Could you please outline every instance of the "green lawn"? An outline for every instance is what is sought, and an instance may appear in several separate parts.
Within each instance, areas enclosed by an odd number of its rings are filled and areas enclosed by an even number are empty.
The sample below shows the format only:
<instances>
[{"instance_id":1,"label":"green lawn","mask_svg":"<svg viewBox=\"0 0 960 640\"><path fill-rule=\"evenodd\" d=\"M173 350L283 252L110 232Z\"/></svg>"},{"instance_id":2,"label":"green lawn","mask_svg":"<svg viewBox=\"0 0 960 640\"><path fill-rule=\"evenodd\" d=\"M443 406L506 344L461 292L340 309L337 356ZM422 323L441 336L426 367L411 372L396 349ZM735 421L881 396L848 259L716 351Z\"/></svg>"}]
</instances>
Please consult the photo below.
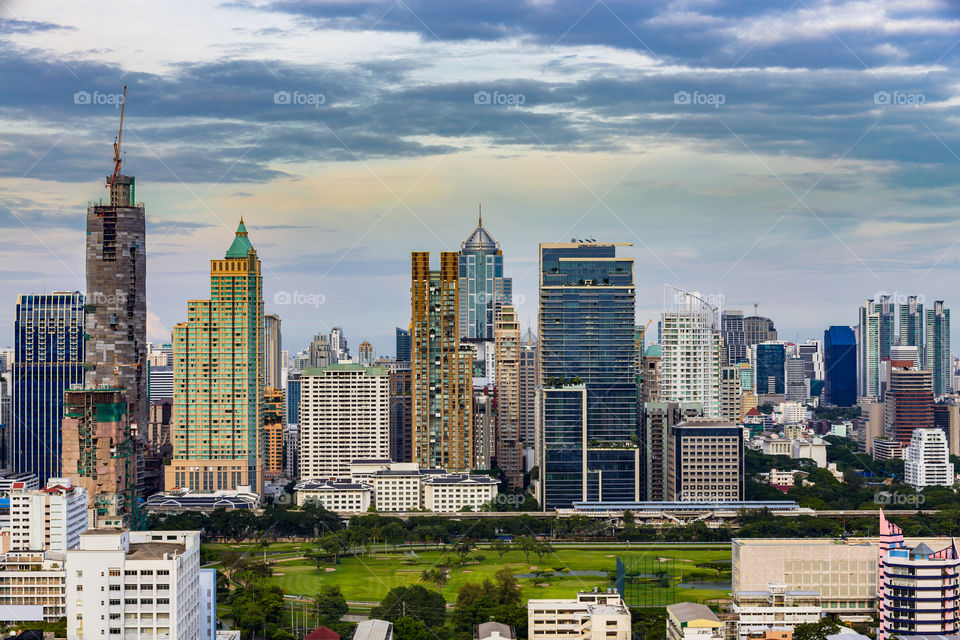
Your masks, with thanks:
<instances>
[{"instance_id":1,"label":"green lawn","mask_svg":"<svg viewBox=\"0 0 960 640\"><path fill-rule=\"evenodd\" d=\"M379 602L392 587L419 582L421 573L433 567L441 558L440 552L417 550L418 559L412 565L403 553L383 553L342 558L334 571L316 570L315 566L300 559L289 559L307 548L307 544L281 543L270 547L266 552L276 574L269 580L292 595L313 596L321 584L338 584L349 601ZM670 576L674 582L707 581L729 581L729 566L718 575L717 569L696 567L696 563L730 560L729 545L719 545L715 548L682 549L677 547L643 548L591 548L587 545L579 548L562 547L541 562L532 553L528 563L520 551L510 551L500 561L492 550L483 547L470 555L483 554L486 560L479 564L470 564L450 570L450 580L442 591L449 602L455 601L457 590L466 582L482 580L506 566L516 574L530 573L537 570L550 571L561 567L576 571L615 572L615 556L672 556L683 561L676 563L678 575ZM525 598L540 598L571 597L576 591L610 586L612 582L605 576L575 576L557 574L547 577L519 578ZM725 598L727 590L689 589L676 588L676 598L700 601L706 598ZM210 549L242 548L247 545L209 545Z\"/></svg>"}]
</instances>

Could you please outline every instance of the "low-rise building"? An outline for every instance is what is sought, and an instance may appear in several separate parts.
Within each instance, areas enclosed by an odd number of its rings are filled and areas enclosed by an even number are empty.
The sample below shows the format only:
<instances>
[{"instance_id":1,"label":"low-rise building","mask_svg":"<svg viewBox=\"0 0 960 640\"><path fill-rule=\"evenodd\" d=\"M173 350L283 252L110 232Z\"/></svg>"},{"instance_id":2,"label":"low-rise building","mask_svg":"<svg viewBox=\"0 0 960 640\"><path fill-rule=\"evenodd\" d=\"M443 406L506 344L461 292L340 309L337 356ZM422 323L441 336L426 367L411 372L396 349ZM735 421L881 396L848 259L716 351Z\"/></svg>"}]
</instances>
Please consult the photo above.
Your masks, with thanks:
<instances>
[{"instance_id":1,"label":"low-rise building","mask_svg":"<svg viewBox=\"0 0 960 640\"><path fill-rule=\"evenodd\" d=\"M791 444L791 457L794 459L810 459L814 461L819 468L826 468L827 464L827 446L825 441L821 438L806 439L794 440Z\"/></svg>"},{"instance_id":2,"label":"low-rise building","mask_svg":"<svg viewBox=\"0 0 960 640\"><path fill-rule=\"evenodd\" d=\"M35 550L33 551L12 551L0 555L0 621L38 621L55 622L67 615L66 606L66 580L65 557L62 552Z\"/></svg>"},{"instance_id":3,"label":"low-rise building","mask_svg":"<svg viewBox=\"0 0 960 640\"><path fill-rule=\"evenodd\" d=\"M631 640L631 614L619 594L614 590L577 593L577 599L531 599L527 601L528 623L528 639L533 640Z\"/></svg>"},{"instance_id":4,"label":"low-rise building","mask_svg":"<svg viewBox=\"0 0 960 640\"><path fill-rule=\"evenodd\" d=\"M351 513L362 513L367 511L373 503L373 486L362 482L316 479L298 481L294 488L296 499L296 504L301 506L312 501L331 511Z\"/></svg>"},{"instance_id":5,"label":"low-rise building","mask_svg":"<svg viewBox=\"0 0 960 640\"><path fill-rule=\"evenodd\" d=\"M26 490L21 483L14 483L10 493L10 550L52 551L63 552L78 545L79 537L87 528L88 516L87 512L88 498L85 488L72 486L69 478L50 478L45 489Z\"/></svg>"},{"instance_id":6,"label":"low-rise building","mask_svg":"<svg viewBox=\"0 0 960 640\"><path fill-rule=\"evenodd\" d=\"M236 509L252 510L261 507L261 496L251 490L250 486L238 485L235 490L220 490L208 493L194 492L187 487L153 495L148 498L144 504L144 508L147 513L178 513L188 511L210 512L219 509L231 510Z\"/></svg>"},{"instance_id":7,"label":"low-rise building","mask_svg":"<svg viewBox=\"0 0 960 640\"><path fill-rule=\"evenodd\" d=\"M498 622L491 621L474 625L474 629L473 636L474 640L516 640L516 631L512 626ZM355 635L353 640L357 640Z\"/></svg>"},{"instance_id":8,"label":"low-rise building","mask_svg":"<svg viewBox=\"0 0 960 640\"><path fill-rule=\"evenodd\" d=\"M423 503L425 510L437 512L458 512L466 510L479 511L483 505L492 502L496 497L498 490L498 481L492 477L483 475L452 474L428 477L423 483Z\"/></svg>"},{"instance_id":9,"label":"low-rise building","mask_svg":"<svg viewBox=\"0 0 960 640\"><path fill-rule=\"evenodd\" d=\"M872 442L872 454L874 459L879 460L903 459L903 446L900 441L890 438L874 438Z\"/></svg>"},{"instance_id":10,"label":"low-rise building","mask_svg":"<svg viewBox=\"0 0 960 640\"><path fill-rule=\"evenodd\" d=\"M734 591L733 611L738 614L737 633L739 640L744 640L769 631L792 630L798 625L818 622L824 616L819 591L798 591L788 590L786 584L770 584L765 591Z\"/></svg>"},{"instance_id":11,"label":"low-rise building","mask_svg":"<svg viewBox=\"0 0 960 640\"><path fill-rule=\"evenodd\" d=\"M393 468L377 471L372 477L372 482L375 494L375 504L378 512L404 512L420 510L423 506L421 486L423 475L415 464L413 469Z\"/></svg>"},{"instance_id":12,"label":"low-rise building","mask_svg":"<svg viewBox=\"0 0 960 640\"><path fill-rule=\"evenodd\" d=\"M760 439L761 450L763 454L772 456L779 455L790 457L792 456L792 440L787 439L776 436L767 436Z\"/></svg>"},{"instance_id":13,"label":"low-rise building","mask_svg":"<svg viewBox=\"0 0 960 640\"><path fill-rule=\"evenodd\" d=\"M724 638L724 624L710 608L704 605L690 602L681 602L666 607L667 616L666 621L666 634L667 640L719 640Z\"/></svg>"},{"instance_id":14,"label":"low-rise building","mask_svg":"<svg viewBox=\"0 0 960 640\"><path fill-rule=\"evenodd\" d=\"M393 623L385 620L377 619L369 619L358 622L354 630L353 636L353 640L392 640L393 636Z\"/></svg>"},{"instance_id":15,"label":"low-rise building","mask_svg":"<svg viewBox=\"0 0 960 640\"><path fill-rule=\"evenodd\" d=\"M184 640L200 638L201 633L201 612L207 611L200 587L199 565L200 531L132 531L96 529L81 534L79 547L66 552L66 569L67 635L70 640L110 639L115 637Z\"/></svg>"}]
</instances>

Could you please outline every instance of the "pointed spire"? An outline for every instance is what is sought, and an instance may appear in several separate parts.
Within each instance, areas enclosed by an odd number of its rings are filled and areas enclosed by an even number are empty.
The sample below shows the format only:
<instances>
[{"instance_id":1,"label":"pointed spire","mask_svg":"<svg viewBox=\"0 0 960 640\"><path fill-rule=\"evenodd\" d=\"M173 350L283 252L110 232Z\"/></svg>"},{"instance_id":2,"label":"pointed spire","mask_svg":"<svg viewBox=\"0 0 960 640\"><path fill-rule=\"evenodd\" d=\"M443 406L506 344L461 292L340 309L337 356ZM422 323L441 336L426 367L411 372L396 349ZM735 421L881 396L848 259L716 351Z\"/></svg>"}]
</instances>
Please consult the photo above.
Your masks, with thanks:
<instances>
[{"instance_id":1,"label":"pointed spire","mask_svg":"<svg viewBox=\"0 0 960 640\"><path fill-rule=\"evenodd\" d=\"M248 254L253 248L249 240L248 235L242 216L240 222L236 231L234 240L227 251L225 257L228 258L246 258Z\"/></svg>"},{"instance_id":2,"label":"pointed spire","mask_svg":"<svg viewBox=\"0 0 960 640\"><path fill-rule=\"evenodd\" d=\"M478 203L478 226L482 226L482 203Z\"/></svg>"}]
</instances>

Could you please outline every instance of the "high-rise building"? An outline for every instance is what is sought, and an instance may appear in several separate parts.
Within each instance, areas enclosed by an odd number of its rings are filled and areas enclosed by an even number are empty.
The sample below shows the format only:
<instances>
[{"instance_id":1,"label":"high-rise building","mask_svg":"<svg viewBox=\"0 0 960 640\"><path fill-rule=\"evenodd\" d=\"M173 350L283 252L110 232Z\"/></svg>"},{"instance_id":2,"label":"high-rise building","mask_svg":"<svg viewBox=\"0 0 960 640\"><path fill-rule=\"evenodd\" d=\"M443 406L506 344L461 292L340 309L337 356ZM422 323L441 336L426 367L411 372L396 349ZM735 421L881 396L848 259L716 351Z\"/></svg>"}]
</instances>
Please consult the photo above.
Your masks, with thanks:
<instances>
[{"instance_id":1,"label":"high-rise building","mask_svg":"<svg viewBox=\"0 0 960 640\"><path fill-rule=\"evenodd\" d=\"M302 479L349 477L351 461L365 459L384 459L389 457L389 377L385 368L343 363L319 369L307 368L301 377L302 395L298 427L300 439L299 455L300 474Z\"/></svg>"},{"instance_id":2,"label":"high-rise building","mask_svg":"<svg viewBox=\"0 0 960 640\"><path fill-rule=\"evenodd\" d=\"M396 366L389 371L390 418L389 436L390 440L389 445L390 459L396 462L412 462L411 440L412 432L411 422L412 418L411 372L410 361L398 361Z\"/></svg>"},{"instance_id":3,"label":"high-rise building","mask_svg":"<svg viewBox=\"0 0 960 640\"><path fill-rule=\"evenodd\" d=\"M473 456L472 469L487 470L492 469L496 455L497 439L497 388L490 385L474 386L473 395Z\"/></svg>"},{"instance_id":4,"label":"high-rise building","mask_svg":"<svg viewBox=\"0 0 960 640\"><path fill-rule=\"evenodd\" d=\"M473 443L473 347L460 344L458 333L458 253L442 252L439 270L431 270L429 252L413 252L411 277L412 403L412 443L413 461L425 468L443 468L454 471L469 471L474 460Z\"/></svg>"},{"instance_id":5,"label":"high-rise building","mask_svg":"<svg viewBox=\"0 0 960 640\"><path fill-rule=\"evenodd\" d=\"M743 312L738 310L728 310L721 313L721 331L726 349L727 364L735 364L747 360L748 352Z\"/></svg>"},{"instance_id":6,"label":"high-rise building","mask_svg":"<svg viewBox=\"0 0 960 640\"><path fill-rule=\"evenodd\" d=\"M211 299L188 301L188 320L174 326L175 380L172 434L174 449L172 462L165 467L165 487L187 487L195 491L206 492L249 486L256 492L262 491L263 349L264 322L261 265L242 220L223 259L211 260Z\"/></svg>"},{"instance_id":7,"label":"high-rise building","mask_svg":"<svg viewBox=\"0 0 960 640\"><path fill-rule=\"evenodd\" d=\"M174 385L172 361L170 365L160 366L150 366L149 371L149 393L151 400L163 398L172 398Z\"/></svg>"},{"instance_id":8,"label":"high-rise building","mask_svg":"<svg viewBox=\"0 0 960 640\"><path fill-rule=\"evenodd\" d=\"M323 368L338 363L339 359L338 352L334 349L329 335L320 333L315 335L312 340L309 349L309 366L313 368ZM346 341L341 335L340 342Z\"/></svg>"},{"instance_id":9,"label":"high-rise building","mask_svg":"<svg viewBox=\"0 0 960 640\"><path fill-rule=\"evenodd\" d=\"M825 393L827 405L844 407L853 406L857 403L857 346L854 332L850 327L842 326L832 326L824 332Z\"/></svg>"},{"instance_id":10,"label":"high-rise building","mask_svg":"<svg viewBox=\"0 0 960 640\"><path fill-rule=\"evenodd\" d=\"M409 329L395 328L395 355L398 362L404 361L409 362L411 359L411 338Z\"/></svg>"},{"instance_id":11,"label":"high-rise building","mask_svg":"<svg viewBox=\"0 0 960 640\"><path fill-rule=\"evenodd\" d=\"M707 418L689 418L685 422L674 427L668 440L667 459L667 501L725 502L742 500L744 489L743 483L744 471L743 433L739 425Z\"/></svg>"},{"instance_id":12,"label":"high-rise building","mask_svg":"<svg viewBox=\"0 0 960 640\"><path fill-rule=\"evenodd\" d=\"M13 392L11 416L10 462L15 472L36 474L43 484L51 477L61 477L63 393L73 385L82 385L84 378L84 296L78 292L56 292L42 295L24 294L18 295L14 332Z\"/></svg>"},{"instance_id":13,"label":"high-rise building","mask_svg":"<svg viewBox=\"0 0 960 640\"><path fill-rule=\"evenodd\" d=\"M86 360L87 364L86 383L90 389L106 383L123 390L129 405L128 419L134 429L144 428L148 420L149 406L146 331L146 267L145 212L144 205L135 203L135 177L119 174L120 158L115 158L117 171L106 179L110 194L110 205L98 204L88 207L86 225Z\"/></svg>"},{"instance_id":14,"label":"high-rise building","mask_svg":"<svg viewBox=\"0 0 960 640\"><path fill-rule=\"evenodd\" d=\"M86 490L89 501L90 522L93 527L137 527L145 524L139 508L138 456L140 452L128 414L131 406L123 388L102 388L68 389L64 394L62 475ZM148 422L142 427L146 430Z\"/></svg>"},{"instance_id":15,"label":"high-rise building","mask_svg":"<svg viewBox=\"0 0 960 640\"><path fill-rule=\"evenodd\" d=\"M302 370L295 372L291 372L287 380L286 399L286 421L288 425L293 424L297 424L299 420L299 408L301 397L301 382Z\"/></svg>"},{"instance_id":16,"label":"high-rise building","mask_svg":"<svg viewBox=\"0 0 960 640\"><path fill-rule=\"evenodd\" d=\"M880 515L880 541L877 596L879 626L876 639L887 640L893 637L932 637L954 635L960 630L956 613L960 607L960 596L957 589L957 575L960 562L955 543L935 552L923 541L911 548L905 544L902 529L887 520L881 510Z\"/></svg>"},{"instance_id":17,"label":"high-rise building","mask_svg":"<svg viewBox=\"0 0 960 640\"><path fill-rule=\"evenodd\" d=\"M271 387L266 387L264 392L263 409L264 475L266 479L274 479L283 475L284 469L283 434L285 429L284 416L284 395L282 389Z\"/></svg>"},{"instance_id":18,"label":"high-rise building","mask_svg":"<svg viewBox=\"0 0 960 640\"><path fill-rule=\"evenodd\" d=\"M880 375L882 361L890 358L890 347L895 344L894 333L894 303L890 302L890 297L885 295L877 302L870 298L860 307L857 334L858 366L858 396L877 398L881 396Z\"/></svg>"},{"instance_id":19,"label":"high-rise building","mask_svg":"<svg viewBox=\"0 0 960 640\"><path fill-rule=\"evenodd\" d=\"M645 461L645 470L643 477L645 499L649 501L666 501L667 489L667 450L673 427L691 418L703 416L702 404L695 402L674 403L662 402L647 402L644 406L644 424L641 436L641 460Z\"/></svg>"},{"instance_id":20,"label":"high-rise building","mask_svg":"<svg viewBox=\"0 0 960 640\"><path fill-rule=\"evenodd\" d=\"M334 327L330 332L329 342L334 354L334 358L331 364L335 364L341 360L348 360L350 356L347 340L341 327Z\"/></svg>"},{"instance_id":21,"label":"high-rise building","mask_svg":"<svg viewBox=\"0 0 960 640\"><path fill-rule=\"evenodd\" d=\"M282 385L282 345L281 318L275 314L266 314L264 318L265 324L264 334L265 338L264 359L265 386L269 388L280 389Z\"/></svg>"},{"instance_id":22,"label":"high-rise building","mask_svg":"<svg viewBox=\"0 0 960 640\"><path fill-rule=\"evenodd\" d=\"M85 489L71 485L70 478L51 478L44 489L29 490L23 487L23 483L16 483L10 493L9 503L10 515L10 551L51 551L63 553L79 544L79 536L88 528L87 507L88 499Z\"/></svg>"},{"instance_id":23,"label":"high-rise building","mask_svg":"<svg viewBox=\"0 0 960 640\"><path fill-rule=\"evenodd\" d=\"M924 368L924 363L920 356L920 348L916 346L907 346L895 345L891 347L890 361L909 361L913 363L914 368L919 369Z\"/></svg>"},{"instance_id":24,"label":"high-rise building","mask_svg":"<svg viewBox=\"0 0 960 640\"><path fill-rule=\"evenodd\" d=\"M521 421L521 338L521 331L515 308L511 305L502 305L498 310L495 326L495 345L497 380L497 439L496 454L497 466L503 473L508 486L513 490L523 489L523 473L522 450L520 437Z\"/></svg>"},{"instance_id":25,"label":"high-rise building","mask_svg":"<svg viewBox=\"0 0 960 640\"><path fill-rule=\"evenodd\" d=\"M661 343L662 347L660 394L663 400L671 402L698 402L703 405L705 415L714 417L719 415L719 396L720 370L725 365L726 355L723 351L721 333L717 328L717 310L700 297L699 293L690 293L669 285L665 285Z\"/></svg>"},{"instance_id":26,"label":"high-rise building","mask_svg":"<svg viewBox=\"0 0 960 640\"><path fill-rule=\"evenodd\" d=\"M358 350L359 365L370 367L374 365L374 349L372 344L365 340L360 343Z\"/></svg>"},{"instance_id":27,"label":"high-rise building","mask_svg":"<svg viewBox=\"0 0 960 640\"><path fill-rule=\"evenodd\" d=\"M588 500L629 501L639 499L640 466L637 432L637 399L633 259L616 256L618 243L574 242L540 244L539 368L541 389L539 458L541 502L545 509L570 506L574 501Z\"/></svg>"},{"instance_id":28,"label":"high-rise building","mask_svg":"<svg viewBox=\"0 0 960 640\"><path fill-rule=\"evenodd\" d=\"M809 397L809 380L806 376L806 364L803 358L799 357L788 357L785 363L785 378L784 386L786 399L790 401L802 402Z\"/></svg>"},{"instance_id":29,"label":"high-rise building","mask_svg":"<svg viewBox=\"0 0 960 640\"><path fill-rule=\"evenodd\" d=\"M642 379L641 401L645 403L662 401L663 397L661 386L662 372L662 346L658 344L647 346L641 359Z\"/></svg>"},{"instance_id":30,"label":"high-rise building","mask_svg":"<svg viewBox=\"0 0 960 640\"><path fill-rule=\"evenodd\" d=\"M952 372L950 346L950 317L949 310L944 307L943 301L935 301L933 308L928 308L926 312L926 340L925 353L926 369L932 373L934 394L939 396L950 393Z\"/></svg>"},{"instance_id":31,"label":"high-rise building","mask_svg":"<svg viewBox=\"0 0 960 640\"><path fill-rule=\"evenodd\" d=\"M924 344L924 314L923 305L916 296L908 296L906 304L900 304L899 311L899 345L904 346L913 346L922 351Z\"/></svg>"},{"instance_id":32,"label":"high-rise building","mask_svg":"<svg viewBox=\"0 0 960 640\"><path fill-rule=\"evenodd\" d=\"M825 368L823 354L823 343L819 340L807 340L806 342L796 345L796 355L804 360L804 377L809 380L825 380Z\"/></svg>"},{"instance_id":33,"label":"high-rise building","mask_svg":"<svg viewBox=\"0 0 960 640\"><path fill-rule=\"evenodd\" d=\"M498 243L492 237L483 226L481 216L476 227L461 245L458 261L458 315L459 337L465 339L494 340L496 306L510 303L512 294L512 279L503 277L503 256Z\"/></svg>"},{"instance_id":34,"label":"high-rise building","mask_svg":"<svg viewBox=\"0 0 960 640\"><path fill-rule=\"evenodd\" d=\"M758 395L771 394L785 394L785 367L786 361L785 344L777 342L764 342L756 345L756 387Z\"/></svg>"},{"instance_id":35,"label":"high-rise building","mask_svg":"<svg viewBox=\"0 0 960 640\"><path fill-rule=\"evenodd\" d=\"M903 447L910 443L914 429L934 428L934 397L931 372L925 370L919 371L912 368L912 362L887 361L888 371L887 375L888 383L884 399L884 434L887 438L897 440Z\"/></svg>"},{"instance_id":36,"label":"high-rise building","mask_svg":"<svg viewBox=\"0 0 960 640\"><path fill-rule=\"evenodd\" d=\"M731 366L726 366L721 369L721 377L719 387L719 396L718 415L722 420L740 425L742 419L742 404L741 400L742 394L739 371L739 367Z\"/></svg>"},{"instance_id":37,"label":"high-rise building","mask_svg":"<svg viewBox=\"0 0 960 640\"><path fill-rule=\"evenodd\" d=\"M904 481L919 491L928 486L941 486L952 487L955 481L954 466L949 460L949 451L947 435L941 428L925 429L921 428L913 431L910 444L904 450Z\"/></svg>"},{"instance_id":38,"label":"high-rise building","mask_svg":"<svg viewBox=\"0 0 960 640\"><path fill-rule=\"evenodd\" d=\"M754 315L743 318L743 324L745 335L745 340L747 347L766 342L778 340L777 333L772 320L768 318Z\"/></svg>"},{"instance_id":39,"label":"high-rise building","mask_svg":"<svg viewBox=\"0 0 960 640\"><path fill-rule=\"evenodd\" d=\"M519 396L520 415L519 434L525 449L534 449L536 442L536 390L538 383L538 338L529 327L522 337L520 343L520 373Z\"/></svg>"}]
</instances>

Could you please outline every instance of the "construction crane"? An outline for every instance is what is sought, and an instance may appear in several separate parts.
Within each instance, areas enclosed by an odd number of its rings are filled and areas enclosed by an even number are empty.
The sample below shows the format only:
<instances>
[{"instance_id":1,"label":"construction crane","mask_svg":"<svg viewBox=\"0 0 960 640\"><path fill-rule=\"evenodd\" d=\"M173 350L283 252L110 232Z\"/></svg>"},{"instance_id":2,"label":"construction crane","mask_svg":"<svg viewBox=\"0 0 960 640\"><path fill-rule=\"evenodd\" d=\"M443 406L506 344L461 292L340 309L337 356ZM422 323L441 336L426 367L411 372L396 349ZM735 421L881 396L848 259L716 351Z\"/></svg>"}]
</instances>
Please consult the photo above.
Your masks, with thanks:
<instances>
[{"instance_id":1,"label":"construction crane","mask_svg":"<svg viewBox=\"0 0 960 640\"><path fill-rule=\"evenodd\" d=\"M109 189L112 188L116 179L119 174L122 160L121 155L123 124L125 112L125 98L127 86L124 84L121 108L121 115L118 135L113 144L114 152L114 159L115 167L111 178L109 182L105 187Z\"/></svg>"},{"instance_id":2,"label":"construction crane","mask_svg":"<svg viewBox=\"0 0 960 640\"><path fill-rule=\"evenodd\" d=\"M141 363L137 362L133 363L119 363L117 355L115 352L113 366L114 388L119 388L119 383L120 367L131 367L137 369L141 368ZM110 364L108 363L100 363L103 364Z\"/></svg>"},{"instance_id":3,"label":"construction crane","mask_svg":"<svg viewBox=\"0 0 960 640\"><path fill-rule=\"evenodd\" d=\"M649 327L652 322L652 319L649 319L645 326L641 330L638 335L635 341L635 347L640 345L646 331Z\"/></svg>"}]
</instances>

